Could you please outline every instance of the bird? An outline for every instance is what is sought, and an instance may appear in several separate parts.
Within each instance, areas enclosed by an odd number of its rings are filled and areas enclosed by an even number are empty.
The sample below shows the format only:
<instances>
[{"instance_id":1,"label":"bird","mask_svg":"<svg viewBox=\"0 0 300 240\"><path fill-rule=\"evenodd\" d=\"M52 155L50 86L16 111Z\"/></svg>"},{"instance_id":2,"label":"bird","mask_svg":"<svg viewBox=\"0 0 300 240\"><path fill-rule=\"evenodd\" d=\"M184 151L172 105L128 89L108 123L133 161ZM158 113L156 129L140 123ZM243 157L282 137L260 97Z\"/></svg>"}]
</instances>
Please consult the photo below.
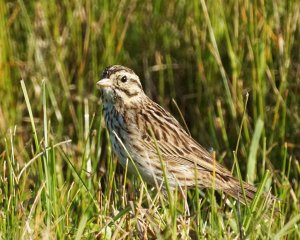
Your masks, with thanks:
<instances>
[{"instance_id":1,"label":"bird","mask_svg":"<svg viewBox=\"0 0 300 240\"><path fill-rule=\"evenodd\" d=\"M129 173L139 174L146 183L158 187L167 183L170 189L183 188L213 188L218 191L222 191L226 194L238 200L243 204L251 203L257 191L256 187L244 181L238 179L228 170L216 161L215 157L194 139L190 135L171 114L158 104L153 101L147 96L143 90L139 76L130 68L120 65L113 65L105 68L103 72L100 80L96 83L101 93L105 123L108 130L112 148L120 163L123 167L127 167Z\"/></svg>"}]
</instances>

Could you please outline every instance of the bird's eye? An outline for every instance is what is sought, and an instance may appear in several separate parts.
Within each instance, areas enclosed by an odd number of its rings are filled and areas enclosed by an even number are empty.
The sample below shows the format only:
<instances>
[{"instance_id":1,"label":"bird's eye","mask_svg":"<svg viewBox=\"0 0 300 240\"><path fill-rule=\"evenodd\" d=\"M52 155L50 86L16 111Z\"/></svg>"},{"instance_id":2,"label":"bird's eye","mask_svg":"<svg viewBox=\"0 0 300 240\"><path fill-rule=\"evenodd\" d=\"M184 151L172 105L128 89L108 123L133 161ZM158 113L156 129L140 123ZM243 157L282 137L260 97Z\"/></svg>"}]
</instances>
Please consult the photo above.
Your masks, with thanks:
<instances>
[{"instance_id":1,"label":"bird's eye","mask_svg":"<svg viewBox=\"0 0 300 240\"><path fill-rule=\"evenodd\" d=\"M124 75L121 79L121 80L124 84L127 80L127 77L125 76Z\"/></svg>"}]
</instances>

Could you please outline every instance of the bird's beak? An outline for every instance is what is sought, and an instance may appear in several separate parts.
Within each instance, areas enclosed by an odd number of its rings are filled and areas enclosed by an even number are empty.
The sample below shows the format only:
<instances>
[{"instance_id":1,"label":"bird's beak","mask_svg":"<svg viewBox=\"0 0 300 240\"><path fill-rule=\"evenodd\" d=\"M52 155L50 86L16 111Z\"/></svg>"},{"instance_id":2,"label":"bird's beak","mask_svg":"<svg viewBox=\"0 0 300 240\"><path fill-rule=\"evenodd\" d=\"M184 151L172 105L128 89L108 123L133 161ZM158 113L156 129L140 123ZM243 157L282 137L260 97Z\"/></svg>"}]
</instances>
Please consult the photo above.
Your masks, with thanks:
<instances>
[{"instance_id":1,"label":"bird's beak","mask_svg":"<svg viewBox=\"0 0 300 240\"><path fill-rule=\"evenodd\" d=\"M99 88L111 87L112 85L112 83L110 79L106 78L105 78L103 79L102 79L96 83Z\"/></svg>"}]
</instances>

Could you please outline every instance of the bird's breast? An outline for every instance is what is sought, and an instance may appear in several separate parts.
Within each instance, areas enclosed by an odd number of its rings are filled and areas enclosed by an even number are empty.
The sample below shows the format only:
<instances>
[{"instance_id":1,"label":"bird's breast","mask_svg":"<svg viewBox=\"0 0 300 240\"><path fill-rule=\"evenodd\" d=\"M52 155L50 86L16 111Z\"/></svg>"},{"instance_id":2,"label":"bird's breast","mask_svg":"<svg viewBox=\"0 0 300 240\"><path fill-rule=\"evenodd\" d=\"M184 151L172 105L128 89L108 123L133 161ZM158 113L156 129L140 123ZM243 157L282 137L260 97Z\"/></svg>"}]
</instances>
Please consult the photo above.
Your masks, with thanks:
<instances>
[{"instance_id":1,"label":"bird's breast","mask_svg":"<svg viewBox=\"0 0 300 240\"><path fill-rule=\"evenodd\" d=\"M117 111L113 104L104 104L104 110L105 120L106 126L109 132L111 144L114 152L118 158L121 164L124 166L126 165L127 157L128 156L127 151L131 154L129 146L130 142L130 137L128 134L128 127L124 118L124 116L121 112Z\"/></svg>"}]
</instances>

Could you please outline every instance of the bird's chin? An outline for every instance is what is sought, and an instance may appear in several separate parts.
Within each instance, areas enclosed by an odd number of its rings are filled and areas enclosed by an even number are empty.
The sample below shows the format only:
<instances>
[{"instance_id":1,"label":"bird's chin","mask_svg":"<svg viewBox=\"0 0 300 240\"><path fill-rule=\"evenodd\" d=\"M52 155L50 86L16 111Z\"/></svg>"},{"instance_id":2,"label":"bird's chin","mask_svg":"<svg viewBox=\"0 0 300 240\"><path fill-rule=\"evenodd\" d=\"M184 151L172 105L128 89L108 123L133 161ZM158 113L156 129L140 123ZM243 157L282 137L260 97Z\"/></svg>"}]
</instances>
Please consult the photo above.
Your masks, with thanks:
<instances>
[{"instance_id":1,"label":"bird's chin","mask_svg":"<svg viewBox=\"0 0 300 240\"><path fill-rule=\"evenodd\" d=\"M102 88L101 91L102 97L105 102L113 102L114 97L115 93L112 88L108 87L104 87L106 88Z\"/></svg>"}]
</instances>

